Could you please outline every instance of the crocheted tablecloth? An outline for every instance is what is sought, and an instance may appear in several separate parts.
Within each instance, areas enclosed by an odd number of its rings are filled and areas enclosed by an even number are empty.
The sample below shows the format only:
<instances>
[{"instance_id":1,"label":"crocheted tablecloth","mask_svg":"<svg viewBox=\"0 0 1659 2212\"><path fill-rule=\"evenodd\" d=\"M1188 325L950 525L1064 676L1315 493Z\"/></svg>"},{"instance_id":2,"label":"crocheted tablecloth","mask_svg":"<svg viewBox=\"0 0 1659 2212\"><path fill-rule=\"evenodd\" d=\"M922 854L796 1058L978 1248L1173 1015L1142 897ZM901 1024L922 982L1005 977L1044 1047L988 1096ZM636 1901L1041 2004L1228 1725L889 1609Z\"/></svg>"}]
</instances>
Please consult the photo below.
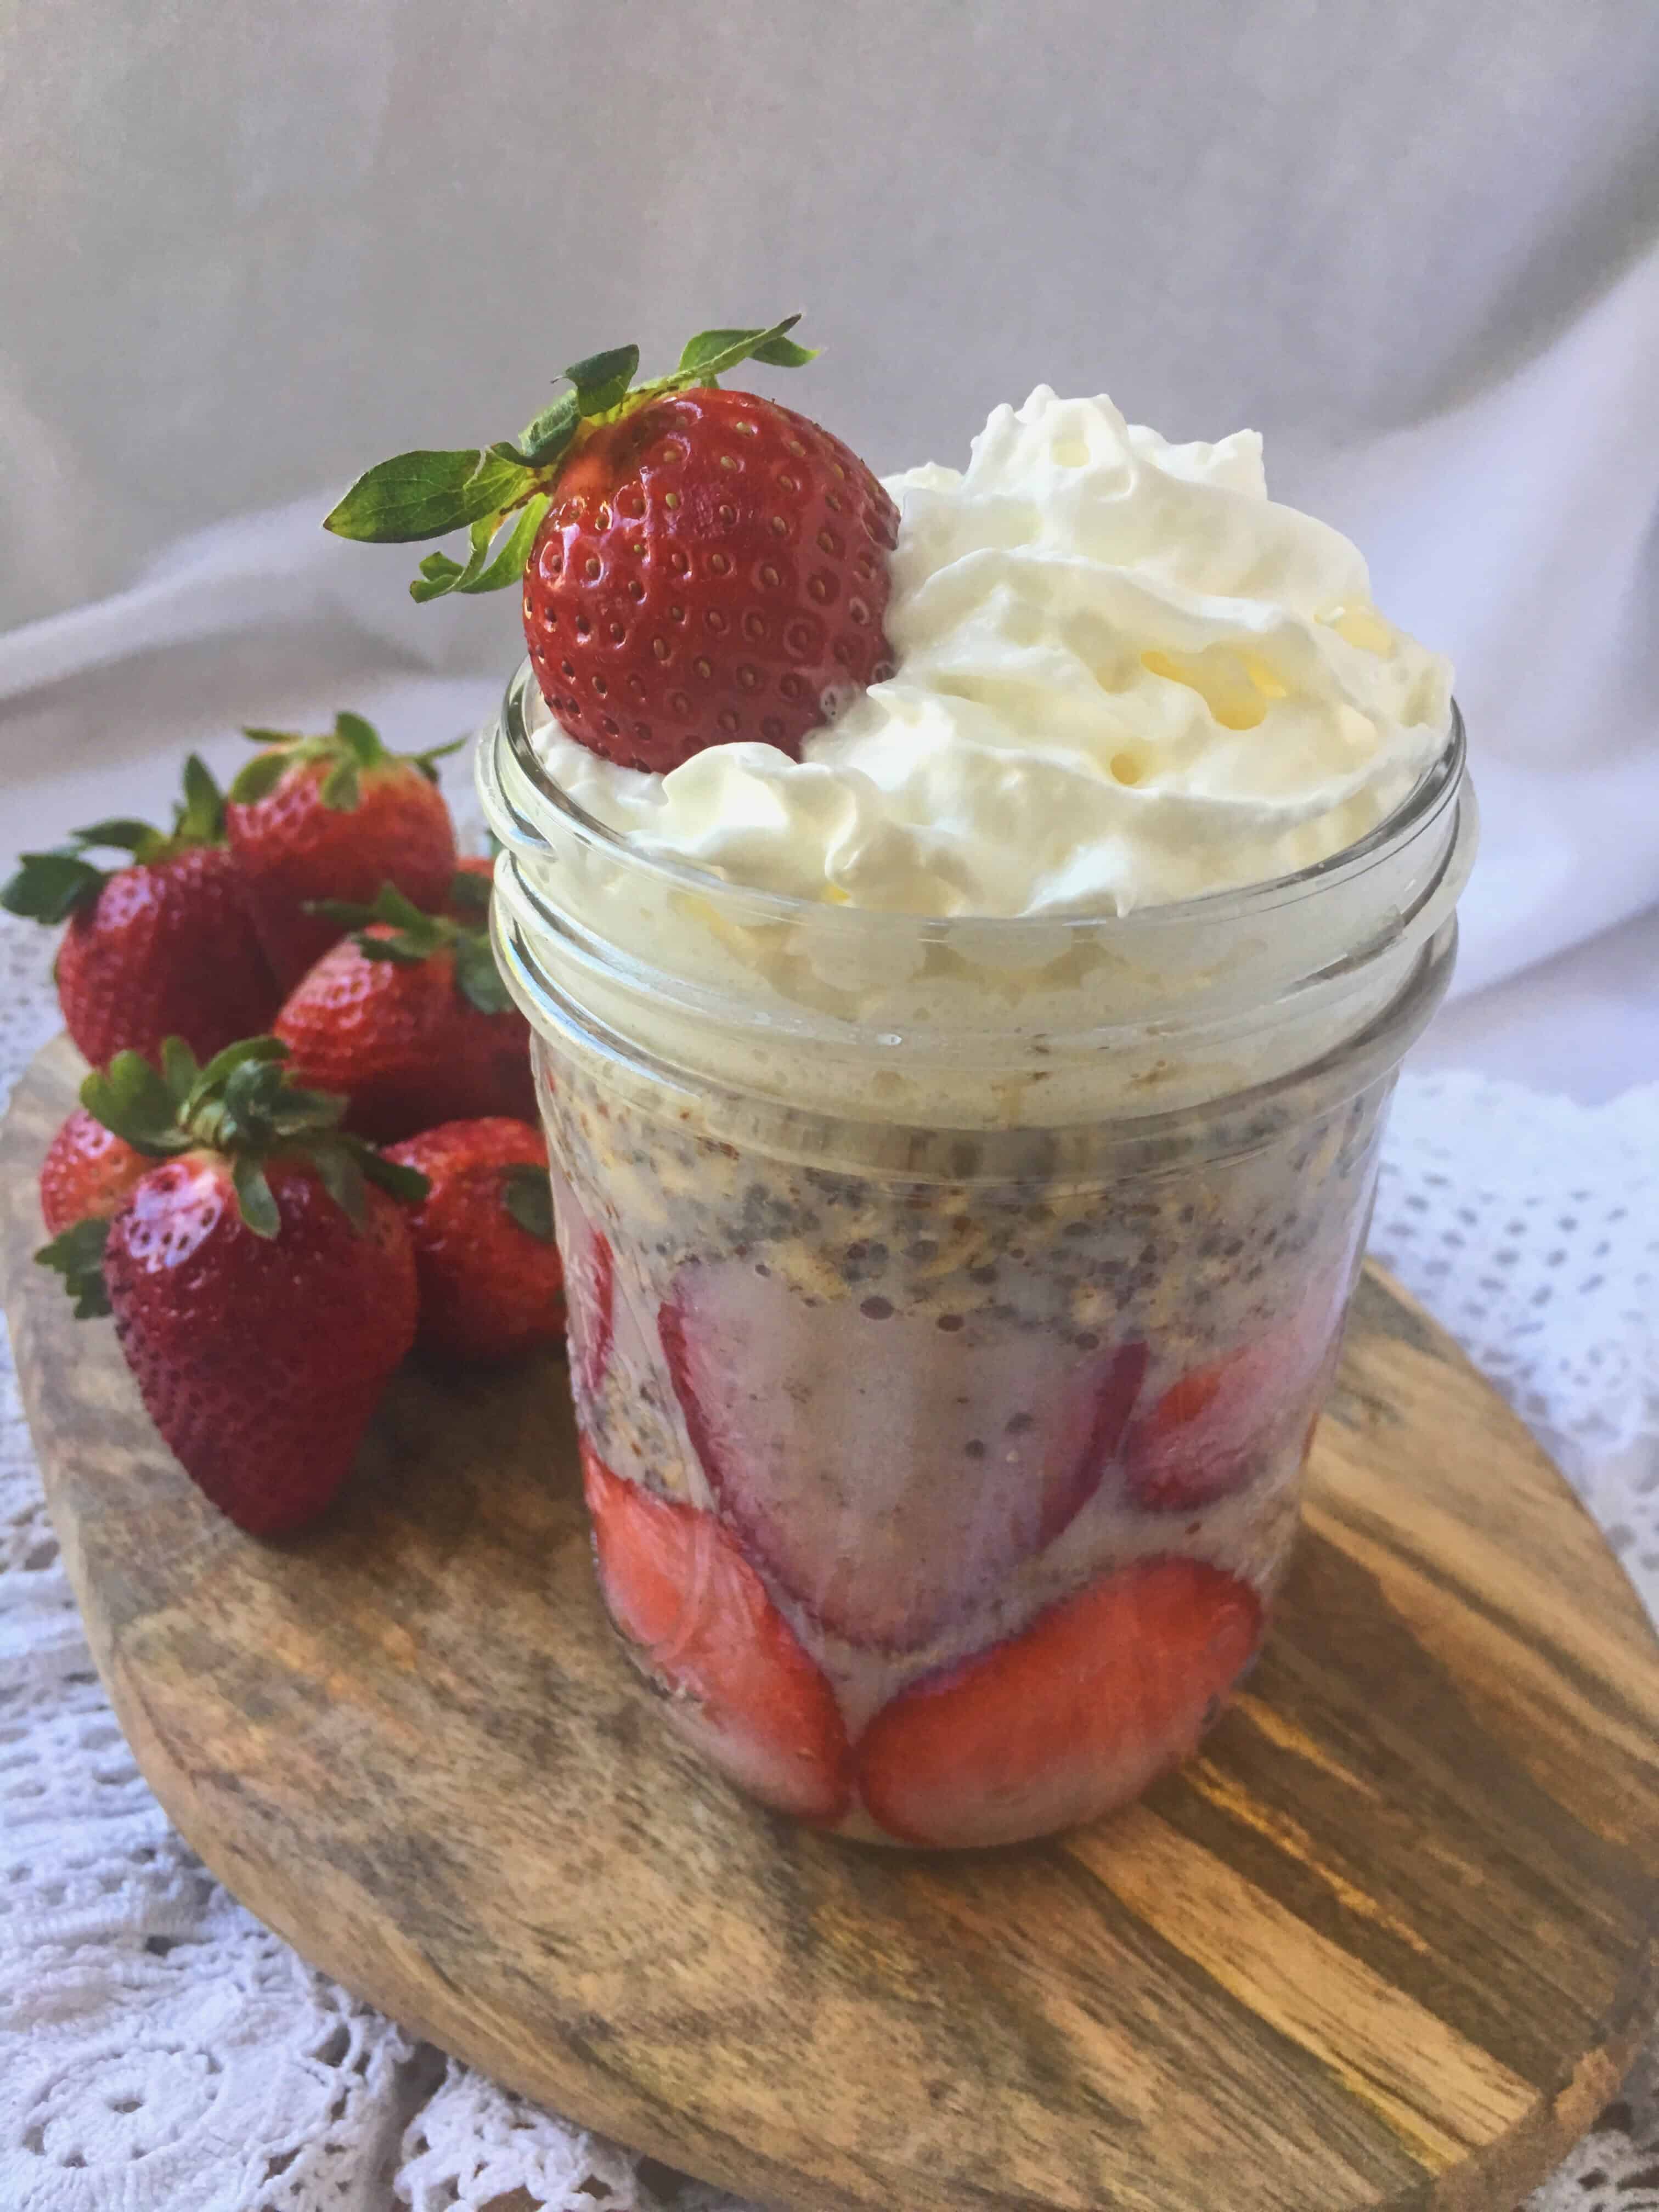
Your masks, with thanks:
<instances>
[{"instance_id":1,"label":"crocheted tablecloth","mask_svg":"<svg viewBox=\"0 0 1659 2212\"><path fill-rule=\"evenodd\" d=\"M98 1682L51 1531L4 1344L0 1342L0 2204L8 2212L642 2212L734 2204L514 2096L404 2033L306 1965L228 1897L173 1830L139 1775ZM1506 1395L1577 1486L1650 1607L1659 1602L1659 1085L1594 1109L1469 1075L1402 1079L1386 1149L1371 1246ZM1651 2048L1594 2133L1528 2203L1532 2212L1659 2212L1659 2053ZM0 1097L58 1026L43 933L0 917Z\"/></svg>"}]
</instances>

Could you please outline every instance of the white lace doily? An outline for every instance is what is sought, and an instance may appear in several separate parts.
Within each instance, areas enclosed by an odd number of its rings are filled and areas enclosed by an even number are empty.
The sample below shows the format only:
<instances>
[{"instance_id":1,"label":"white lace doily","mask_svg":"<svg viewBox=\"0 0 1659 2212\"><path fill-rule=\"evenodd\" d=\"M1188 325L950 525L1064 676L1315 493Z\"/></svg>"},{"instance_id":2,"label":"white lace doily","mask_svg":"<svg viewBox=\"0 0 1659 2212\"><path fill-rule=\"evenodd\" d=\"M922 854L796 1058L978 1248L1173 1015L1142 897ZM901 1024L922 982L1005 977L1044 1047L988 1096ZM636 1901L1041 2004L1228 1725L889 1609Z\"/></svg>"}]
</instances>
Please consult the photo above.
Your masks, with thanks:
<instances>
[{"instance_id":1,"label":"white lace doily","mask_svg":"<svg viewBox=\"0 0 1659 2212\"><path fill-rule=\"evenodd\" d=\"M8 1360L0 1407L0 2203L7 2212L616 2212L733 2205L515 2097L421 2045L313 1971L228 1897L178 1838L141 1779L97 1681L47 1520ZM1595 1111L1462 1076L1403 1081L1388 1145L1372 1246L1496 1381L1577 1482L1654 1611L1659 1608L1659 1085ZM1659 2087L1650 2053L1597 2130L1530 2203L1536 2212L1659 2212ZM57 1025L44 933L0 918L0 1097Z\"/></svg>"}]
</instances>

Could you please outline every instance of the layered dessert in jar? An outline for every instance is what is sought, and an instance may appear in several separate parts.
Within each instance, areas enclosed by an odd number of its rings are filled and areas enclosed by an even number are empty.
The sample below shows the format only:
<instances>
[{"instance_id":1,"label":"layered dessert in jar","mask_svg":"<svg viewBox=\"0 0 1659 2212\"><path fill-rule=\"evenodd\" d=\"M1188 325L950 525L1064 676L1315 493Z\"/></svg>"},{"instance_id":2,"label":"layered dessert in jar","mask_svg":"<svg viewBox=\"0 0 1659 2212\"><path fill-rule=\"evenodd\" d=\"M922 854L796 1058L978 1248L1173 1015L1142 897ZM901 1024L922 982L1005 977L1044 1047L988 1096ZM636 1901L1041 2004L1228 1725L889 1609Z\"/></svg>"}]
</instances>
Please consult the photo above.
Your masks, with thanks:
<instances>
[{"instance_id":1,"label":"layered dessert in jar","mask_svg":"<svg viewBox=\"0 0 1659 2212\"><path fill-rule=\"evenodd\" d=\"M473 526L473 576L522 563L530 655L481 751L481 787L498 836L497 957L533 1026L571 1317L570 1367L600 1587L625 1651L661 1695L663 1716L741 1789L781 1812L864 1840L937 1848L1008 1844L1109 1813L1193 1750L1258 1653L1297 1522L1300 1485L1364 1243L1382 1115L1400 1058L1445 988L1474 823L1448 668L1376 610L1362 558L1336 532L1267 499L1256 437L1173 446L1095 398L997 408L961 471L929 465L881 483L829 432L773 401L710 384L721 343L793 366L798 351L781 331L704 334L678 377L633 392L631 348L578 366L564 421L471 458L503 495Z\"/></svg>"}]
</instances>

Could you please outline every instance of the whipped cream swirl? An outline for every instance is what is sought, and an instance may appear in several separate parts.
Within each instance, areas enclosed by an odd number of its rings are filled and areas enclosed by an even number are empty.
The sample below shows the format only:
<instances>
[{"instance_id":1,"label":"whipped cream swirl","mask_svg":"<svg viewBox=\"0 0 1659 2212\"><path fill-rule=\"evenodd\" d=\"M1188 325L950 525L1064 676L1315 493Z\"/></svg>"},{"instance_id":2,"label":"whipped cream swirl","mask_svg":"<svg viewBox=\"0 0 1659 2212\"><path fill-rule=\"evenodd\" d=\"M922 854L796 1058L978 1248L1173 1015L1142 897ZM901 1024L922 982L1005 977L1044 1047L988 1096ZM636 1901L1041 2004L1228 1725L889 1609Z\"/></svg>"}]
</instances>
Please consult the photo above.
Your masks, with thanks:
<instances>
[{"instance_id":1,"label":"whipped cream swirl","mask_svg":"<svg viewBox=\"0 0 1659 2212\"><path fill-rule=\"evenodd\" d=\"M1243 430L1215 444L1174 444L1124 420L1107 398L1063 399L1040 386L1020 409L995 409L962 472L928 463L888 481L902 512L885 628L898 667L806 740L799 763L757 742L714 745L663 777L614 766L568 738L547 715L536 737L549 767L574 802L643 850L677 857L736 883L837 905L937 915L1107 915L1275 878L1343 850L1386 817L1443 747L1449 730L1451 668L1377 613L1361 555L1334 529L1267 498L1259 435Z\"/></svg>"}]
</instances>

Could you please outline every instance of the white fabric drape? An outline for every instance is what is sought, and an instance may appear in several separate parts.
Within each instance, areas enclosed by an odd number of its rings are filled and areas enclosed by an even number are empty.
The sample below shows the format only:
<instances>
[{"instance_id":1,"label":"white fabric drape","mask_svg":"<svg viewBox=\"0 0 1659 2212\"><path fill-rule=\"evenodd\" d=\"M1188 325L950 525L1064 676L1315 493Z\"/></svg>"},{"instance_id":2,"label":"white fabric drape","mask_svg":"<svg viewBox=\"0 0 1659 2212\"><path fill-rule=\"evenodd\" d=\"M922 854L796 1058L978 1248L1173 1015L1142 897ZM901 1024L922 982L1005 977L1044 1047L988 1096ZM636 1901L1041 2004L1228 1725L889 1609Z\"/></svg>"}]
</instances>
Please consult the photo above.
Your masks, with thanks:
<instances>
[{"instance_id":1,"label":"white fabric drape","mask_svg":"<svg viewBox=\"0 0 1659 2212\"><path fill-rule=\"evenodd\" d=\"M1456 988L1401 1090L1376 1219L1376 1244L1558 1451L1653 1604L1659 1599L1659 9L1648 0L605 0L14 1L0 32L0 863L84 820L160 811L187 746L232 767L241 724L314 728L350 704L410 749L477 726L517 655L513 599L411 606L405 556L330 541L317 520L356 468L395 449L510 434L567 359L633 337L654 363L695 329L805 307L826 356L789 392L885 469L961 454L990 406L1039 382L1112 396L1174 437L1261 428L1275 492L1345 528L1368 552L1380 604L1456 661L1486 826ZM653 2212L659 2176L406 2040L303 1966L204 1876L142 1785L89 1669L15 1406L0 1412L0 2201L21 2211L469 2212L501 2202ZM1540 2205L1635 2212L1659 2201L1659 2104L1651 2063ZM54 1024L40 933L0 927L0 1091Z\"/></svg>"},{"instance_id":2,"label":"white fabric drape","mask_svg":"<svg viewBox=\"0 0 1659 2212\"><path fill-rule=\"evenodd\" d=\"M504 602L411 607L404 554L331 545L313 524L353 470L398 447L507 435L534 410L564 360L633 336L655 360L695 327L803 307L825 356L790 388L882 467L960 456L990 404L1043 381L1113 396L1174 436L1261 428L1275 489L1345 527L1370 554L1382 604L1457 661L1487 834L1467 906L1461 994L1520 978L1522 988L1430 1052L1477 1040L1488 1064L1601 1097L1658 1073L1659 963L1620 951L1538 986L1540 966L1612 929L1659 908L1659 21L1650 0L1355 0L1338 9L1301 0L844 0L832 10L798 0L353 0L223 9L204 0L17 0L0 46L0 848L52 834L118 762L241 722L381 698L418 734L455 714L459 695L397 685L422 671L464 678L470 720L511 665L513 613Z\"/></svg>"}]
</instances>

